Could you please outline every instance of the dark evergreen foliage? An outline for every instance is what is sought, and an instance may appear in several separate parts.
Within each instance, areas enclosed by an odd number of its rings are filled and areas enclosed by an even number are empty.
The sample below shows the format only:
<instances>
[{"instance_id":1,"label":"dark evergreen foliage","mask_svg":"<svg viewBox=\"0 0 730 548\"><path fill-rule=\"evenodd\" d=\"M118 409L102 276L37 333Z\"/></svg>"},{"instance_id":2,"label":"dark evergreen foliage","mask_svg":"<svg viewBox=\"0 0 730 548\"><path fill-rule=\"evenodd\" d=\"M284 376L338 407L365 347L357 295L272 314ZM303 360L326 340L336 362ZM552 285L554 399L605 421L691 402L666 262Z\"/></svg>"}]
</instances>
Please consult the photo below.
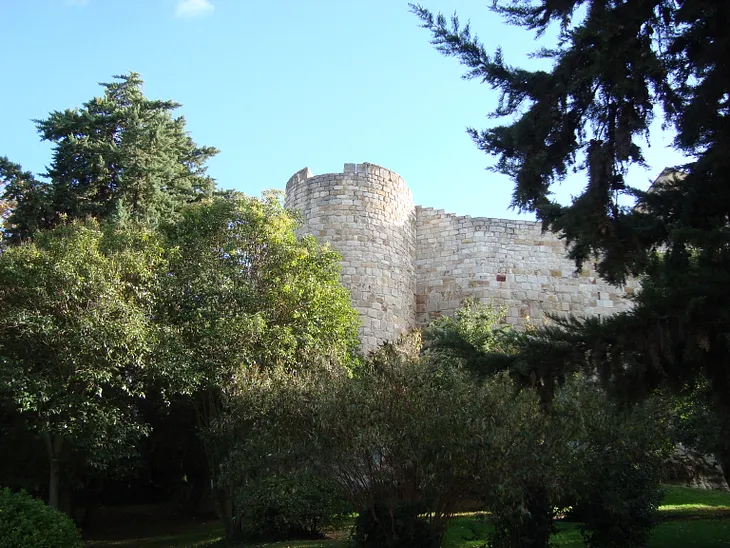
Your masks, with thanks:
<instances>
[{"instance_id":1,"label":"dark evergreen foliage","mask_svg":"<svg viewBox=\"0 0 730 548\"><path fill-rule=\"evenodd\" d=\"M441 52L458 58L468 69L466 78L478 78L502 93L494 116L510 116L509 124L469 132L480 149L499 158L494 169L514 179L513 206L536 213L545 228L561 234L577 267L594 260L601 276L617 285L631 275L643 276L643 288L632 311L604 319L563 319L551 328L524 337L521 351L513 355L512 366L526 378L546 388L546 393L570 371L588 366L626 400L642 397L660 385L682 392L698 380L707 381L711 408L721 428L717 450L727 477L730 473L730 232L730 122L730 33L730 3L709 0L495 0L492 9L504 16L507 22L543 34L552 26L561 28L555 47L537 53L552 63L551 69L530 71L507 65L501 49L490 55L469 26L416 5L411 6ZM686 165L672 167L647 193L628 187L625 178L630 166L643 164L643 150L655 115L676 132L674 147L688 157ZM587 187L567 207L551 200L550 189L573 170L584 175ZM634 197L635 206L620 206L621 195Z\"/></svg>"},{"instance_id":2,"label":"dark evergreen foliage","mask_svg":"<svg viewBox=\"0 0 730 548\"><path fill-rule=\"evenodd\" d=\"M182 205L212 194L215 182L206 174L205 162L218 152L215 148L197 146L186 132L184 117L173 117L172 112L181 105L176 102L146 99L142 90L143 81L137 73L115 76L112 83L103 83L104 95L90 100L80 108L52 112L47 119L35 120L42 139L53 143L53 159L42 181L5 158L0 158L0 180L6 183L4 198L15 203L6 228L6 238L13 241L29 237L39 229L51 228L63 219L93 217L98 219L130 217L137 220L155 223L161 219L169 219Z\"/></svg>"}]
</instances>

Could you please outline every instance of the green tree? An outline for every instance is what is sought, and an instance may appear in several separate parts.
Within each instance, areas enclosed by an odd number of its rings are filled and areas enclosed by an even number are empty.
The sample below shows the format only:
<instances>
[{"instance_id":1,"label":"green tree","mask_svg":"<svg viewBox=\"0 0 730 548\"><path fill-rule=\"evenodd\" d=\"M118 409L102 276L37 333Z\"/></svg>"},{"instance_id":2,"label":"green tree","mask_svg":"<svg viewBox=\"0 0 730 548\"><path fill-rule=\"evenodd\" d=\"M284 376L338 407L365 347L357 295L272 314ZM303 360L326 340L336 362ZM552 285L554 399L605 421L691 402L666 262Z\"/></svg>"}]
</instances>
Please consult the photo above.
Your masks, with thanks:
<instances>
[{"instance_id":1,"label":"green tree","mask_svg":"<svg viewBox=\"0 0 730 548\"><path fill-rule=\"evenodd\" d=\"M480 434L479 467L474 472L474 482L478 496L495 516L495 530L490 536L490 546L506 547L543 548L549 545L550 535L555 532L554 522L557 512L567 504L574 489L569 478L575 467L575 443L580 437L580 406L576 399L556 397L548 408L535 390L521 390L524 381L534 384L538 378L522 371L515 362L520 336L505 320L505 312L474 302L468 302L452 316L439 318L425 329L425 339L430 353L439 361L455 362L476 373L475 388L487 394L475 415L490 425L489 431ZM519 383L513 383L507 376L508 371Z\"/></svg>"},{"instance_id":2,"label":"green tree","mask_svg":"<svg viewBox=\"0 0 730 548\"><path fill-rule=\"evenodd\" d=\"M491 56L477 37L454 16L450 21L418 5L412 7L442 53L456 57L468 68L467 77L479 78L501 92L501 101L493 115L512 117L511 123L483 130L469 129L477 147L498 157L495 169L514 180L513 206L534 212L546 228L559 233L566 240L569 254L578 264L595 259L599 273L610 282L620 283L629 275L643 275L643 288L632 311L605 319L567 320L526 344L521 360L543 364L542 371L553 377L583 366L595 369L625 397L643 397L657 386L667 385L680 392L697 381L708 381L712 411L722 429L717 450L727 477L730 470L730 362L730 185L726 184L730 166L730 67L725 61L730 44L725 24L730 18L730 3L706 0L496 0L492 8L511 24L543 34L553 25L560 28L555 46L537 52L551 68L531 71L508 65L500 48ZM659 114L676 133L674 147L689 158L646 193L627 187L627 170L644 162L642 150L653 118ZM586 189L565 207L550 199L551 188L573 170L585 177ZM635 207L621 206L622 195L634 199Z\"/></svg>"},{"instance_id":3,"label":"green tree","mask_svg":"<svg viewBox=\"0 0 730 548\"><path fill-rule=\"evenodd\" d=\"M506 311L468 299L453 315L439 317L428 325L424 331L425 344L431 353L445 360L456 360L483 379L488 378L505 371L516 373L516 380L523 380L527 378L532 382L537 380L536 376L531 372L529 363L522 369L515 360L522 334L514 330L512 326L506 322Z\"/></svg>"},{"instance_id":4,"label":"green tree","mask_svg":"<svg viewBox=\"0 0 730 548\"><path fill-rule=\"evenodd\" d=\"M282 206L278 194L268 194L262 199L249 198L237 193L189 206L182 211L180 221L165 227L166 245L170 253L170 267L162 282L157 315L164 331L159 360L166 365L169 389L189 396L195 407L214 486L217 509L229 536L241 531L231 486L219 480L221 469L236 441L220 423L226 420L248 369L295 371L311 367L350 367L357 344L357 314L351 306L348 292L340 284L338 254L309 237L298 239L295 233L296 221Z\"/></svg>"},{"instance_id":5,"label":"green tree","mask_svg":"<svg viewBox=\"0 0 730 548\"><path fill-rule=\"evenodd\" d=\"M211 195L215 183L206 174L205 162L218 151L214 148L197 146L185 131L185 119L171 114L180 105L172 101L152 100L145 97L142 90L143 81L137 73L115 76L112 83L103 83L104 94L87 102L79 109L52 112L47 119L35 120L42 139L53 143L53 159L43 181L4 158L0 158L0 179L7 183L4 198L14 201L15 206L6 228L6 237L14 241L31 236L36 230L56 226L61 220L90 217L104 219L114 216L155 222L175 214L183 204Z\"/></svg>"},{"instance_id":6,"label":"green tree","mask_svg":"<svg viewBox=\"0 0 730 548\"><path fill-rule=\"evenodd\" d=\"M9 220L12 216L13 206L18 200L22 201L25 212L24 217L15 219L15 231L19 234L32 234L47 224L46 220L49 214L44 185L34 177L31 172L24 171L20 165L9 161L8 157L0 157L0 182L3 188L3 193L2 197L3 207L2 217L3 221L3 239L11 237Z\"/></svg>"},{"instance_id":7,"label":"green tree","mask_svg":"<svg viewBox=\"0 0 730 548\"><path fill-rule=\"evenodd\" d=\"M596 381L562 371L550 377L551 361L545 368L537 339L542 332L534 329L522 333L512 330L499 310L471 302L451 316L437 319L424 331L429 351L437 360L461 363L485 381L484 408L474 416L487 416L493 428L483 438L481 467L476 474L480 494L495 517L495 529L490 541L496 546L548 547L556 513L568 506L578 508L573 517L582 522L587 544L596 545L643 546L656 519L660 473L669 443L669 406L664 398L653 398L641 405L627 406L610 398ZM517 382L506 383L506 372ZM527 353L525 341L533 342Z\"/></svg>"},{"instance_id":8,"label":"green tree","mask_svg":"<svg viewBox=\"0 0 730 548\"><path fill-rule=\"evenodd\" d=\"M151 312L155 270L161 267L162 255L151 234L145 231L123 232L102 230L98 224L90 222L68 224L38 234L34 241L7 248L0 256L0 391L5 399L23 419L25 426L44 440L49 472L49 505L58 509L65 463L73 457L82 456L87 465L102 468L130 452L134 442L145 430L135 417L133 402L144 394L142 382L154 342Z\"/></svg>"},{"instance_id":9,"label":"green tree","mask_svg":"<svg viewBox=\"0 0 730 548\"><path fill-rule=\"evenodd\" d=\"M318 436L321 404L349 375L345 368L309 368L296 371L276 369L272 370L249 368L241 372L235 395L231 400L225 419L217 421L211 433L222 439L232 440L230 452L221 468L219 482L228 486L234 494L236 516L245 536L265 540L289 538L316 538L333 525L341 524L343 516L351 511L338 484L322 472L322 463L330 457L319 451Z\"/></svg>"},{"instance_id":10,"label":"green tree","mask_svg":"<svg viewBox=\"0 0 730 548\"><path fill-rule=\"evenodd\" d=\"M341 485L352 505L360 511L354 534L355 545L363 547L430 547L439 545L450 519L460 503L472 495L478 463L491 460L483 448L493 439L490 401L484 401L485 394L467 372L443 360L433 360L421 353L420 335L410 333L394 343L385 343L365 361L352 378L332 379L329 390L323 390L314 400L317 407L315 429L319 448L315 453L318 464Z\"/></svg>"},{"instance_id":11,"label":"green tree","mask_svg":"<svg viewBox=\"0 0 730 548\"><path fill-rule=\"evenodd\" d=\"M659 521L658 507L662 494L660 482L671 447L669 431L669 406L664 398L654 396L634 406L625 406L610 398L597 384L578 377L570 381L560 394L560 399L570 405L578 401L580 421L580 433L571 446L574 453L571 481L576 494L573 504L573 519L582 522L581 529L587 548L638 548L646 546L651 530Z\"/></svg>"}]
</instances>

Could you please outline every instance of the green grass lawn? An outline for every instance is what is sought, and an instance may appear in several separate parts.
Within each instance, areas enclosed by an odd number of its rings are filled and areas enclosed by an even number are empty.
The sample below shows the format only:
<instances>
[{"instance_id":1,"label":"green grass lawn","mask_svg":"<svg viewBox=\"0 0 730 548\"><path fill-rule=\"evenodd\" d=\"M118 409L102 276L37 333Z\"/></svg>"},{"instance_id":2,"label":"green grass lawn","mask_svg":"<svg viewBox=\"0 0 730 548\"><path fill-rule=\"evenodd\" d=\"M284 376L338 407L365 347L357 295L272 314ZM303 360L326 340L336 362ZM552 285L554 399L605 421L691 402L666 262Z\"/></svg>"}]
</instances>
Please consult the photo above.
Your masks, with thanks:
<instances>
[{"instance_id":1,"label":"green grass lawn","mask_svg":"<svg viewBox=\"0 0 730 548\"><path fill-rule=\"evenodd\" d=\"M667 486L667 491L659 510L662 522L652 531L649 548L730 548L730 493L671 486ZM222 529L216 521L202 524L193 524L174 534L148 534L143 537L87 541L86 546L96 548L184 548L220 548L233 546L222 541ZM490 528L490 524L484 515L474 514L455 518L444 539L444 548L482 548ZM344 548L348 546L346 530L333 533L333 538L315 541L292 541L252 544L235 544L233 548ZM577 523L557 523L558 532L552 541L561 548L583 548L583 544Z\"/></svg>"},{"instance_id":2,"label":"green grass lawn","mask_svg":"<svg viewBox=\"0 0 730 548\"><path fill-rule=\"evenodd\" d=\"M694 519L663 522L654 529L649 544L649 548L725 548L730 547L730 519ZM471 518L457 518L447 533L443 548L480 548L484 547L486 537L490 530L489 524L482 520ZM552 539L553 543L560 548L583 548L584 544L577 524L571 523L557 523L558 532Z\"/></svg>"},{"instance_id":3,"label":"green grass lawn","mask_svg":"<svg viewBox=\"0 0 730 548\"><path fill-rule=\"evenodd\" d=\"M712 517L730 517L730 495L726 492L705 490L674 486L666 486L666 493L659 510L662 520L672 519Z\"/></svg>"}]
</instances>

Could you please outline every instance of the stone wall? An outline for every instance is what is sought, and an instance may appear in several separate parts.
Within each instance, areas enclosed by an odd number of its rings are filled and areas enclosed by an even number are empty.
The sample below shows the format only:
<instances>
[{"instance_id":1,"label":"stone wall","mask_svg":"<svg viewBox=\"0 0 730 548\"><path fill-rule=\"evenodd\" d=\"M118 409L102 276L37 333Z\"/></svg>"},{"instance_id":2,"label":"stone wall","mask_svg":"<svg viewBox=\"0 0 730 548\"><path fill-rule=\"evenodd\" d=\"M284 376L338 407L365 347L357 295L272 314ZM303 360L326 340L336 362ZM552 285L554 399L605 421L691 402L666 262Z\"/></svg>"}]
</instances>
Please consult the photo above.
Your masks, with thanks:
<instances>
[{"instance_id":1,"label":"stone wall","mask_svg":"<svg viewBox=\"0 0 730 548\"><path fill-rule=\"evenodd\" d=\"M410 190L398 174L375 164L345 164L343 173L313 176L306 168L295 174L286 185L286 206L300 211L303 218L301 233L311 234L323 241L331 243L342 255L342 282L351 292L353 304L360 312L362 345L365 352L415 326L422 326L439 315L453 313L466 297L506 308L509 322L521 327L528 321L540 324L546 312L580 315L610 314L631 306L626 297L636 289L634 281L622 287L613 287L600 280L590 268L576 274L573 262L566 258L563 242L551 234L542 234L539 223L532 222L458 216L429 208L415 207Z\"/></svg>"},{"instance_id":2,"label":"stone wall","mask_svg":"<svg viewBox=\"0 0 730 548\"><path fill-rule=\"evenodd\" d=\"M342 282L350 290L354 307L360 312L362 324L360 333L363 349L367 351L377 346L381 341L393 339L414 325L415 315L415 209L411 193L402 178L396 173L372 164L345 164L344 173L313 176L308 169L301 170L290 179L286 187L286 206L300 211L303 218L302 233L311 234L323 241L331 243L342 255Z\"/></svg>"},{"instance_id":3,"label":"stone wall","mask_svg":"<svg viewBox=\"0 0 730 548\"><path fill-rule=\"evenodd\" d=\"M454 312L465 298L472 298L507 309L508 322L521 326L529 319L534 323L541 324L545 312L580 315L604 315L628 308L627 294L632 294L636 286L632 280L624 287L614 287L601 280L590 267L577 274L573 261L566 258L564 243L551 233L542 233L540 223L535 222L459 216L418 206L416 218L417 249L416 254L416 320L418 325L424 325L437 316Z\"/></svg>"}]
</instances>

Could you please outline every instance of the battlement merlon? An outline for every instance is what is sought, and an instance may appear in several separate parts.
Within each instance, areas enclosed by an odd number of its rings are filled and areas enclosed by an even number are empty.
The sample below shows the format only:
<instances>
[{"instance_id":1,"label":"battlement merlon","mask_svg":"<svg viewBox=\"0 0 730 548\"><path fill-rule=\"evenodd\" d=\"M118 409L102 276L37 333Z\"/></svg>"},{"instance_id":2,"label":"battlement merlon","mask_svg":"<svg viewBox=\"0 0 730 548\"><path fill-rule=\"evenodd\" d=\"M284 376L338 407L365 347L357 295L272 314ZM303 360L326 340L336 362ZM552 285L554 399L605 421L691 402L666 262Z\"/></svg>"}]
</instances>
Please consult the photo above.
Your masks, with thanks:
<instances>
[{"instance_id":1,"label":"battlement merlon","mask_svg":"<svg viewBox=\"0 0 730 548\"><path fill-rule=\"evenodd\" d=\"M393 181L405 185L401 176L396 172L372 163L365 162L360 164L354 163L345 163L341 173L347 175L374 175L382 178L388 181ZM293 174L288 181L286 185L287 190L292 186L300 183L314 176L310 168L306 167Z\"/></svg>"},{"instance_id":2,"label":"battlement merlon","mask_svg":"<svg viewBox=\"0 0 730 548\"><path fill-rule=\"evenodd\" d=\"M296 172L294 175L292 175L286 184L286 190L288 191L290 187L312 177L313 175L309 167L306 167Z\"/></svg>"},{"instance_id":3,"label":"battlement merlon","mask_svg":"<svg viewBox=\"0 0 730 548\"><path fill-rule=\"evenodd\" d=\"M346 163L344 164L343 173L351 175L374 175L386 180L396 182L405 185L404 181L400 175L394 171L372 163L365 162L361 164Z\"/></svg>"}]
</instances>

